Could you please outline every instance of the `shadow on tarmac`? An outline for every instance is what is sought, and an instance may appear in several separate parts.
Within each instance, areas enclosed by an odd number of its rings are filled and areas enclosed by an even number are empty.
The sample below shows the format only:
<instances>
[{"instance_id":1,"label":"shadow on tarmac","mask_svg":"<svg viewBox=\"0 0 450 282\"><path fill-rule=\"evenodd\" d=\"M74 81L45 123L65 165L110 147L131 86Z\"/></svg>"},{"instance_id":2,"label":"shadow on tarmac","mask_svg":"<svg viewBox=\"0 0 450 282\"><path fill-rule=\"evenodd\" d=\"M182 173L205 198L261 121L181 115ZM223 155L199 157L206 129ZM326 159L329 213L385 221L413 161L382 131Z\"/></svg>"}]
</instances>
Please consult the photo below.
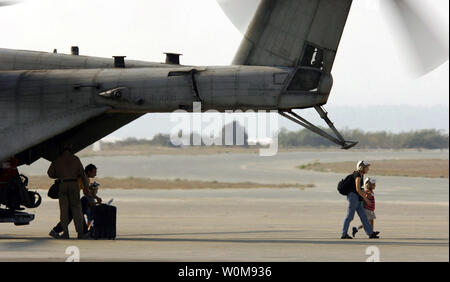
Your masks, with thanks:
<instances>
[{"instance_id":1,"label":"shadow on tarmac","mask_svg":"<svg viewBox=\"0 0 450 282\"><path fill-rule=\"evenodd\" d=\"M120 235L114 240L88 240L86 241L109 242L190 242L231 243L256 244L305 244L328 245L367 245L370 241L370 244L385 246L409 246L440 247L448 247L449 243L448 239L432 238L383 238L371 240L365 237L357 238L350 240L343 240L337 237L335 238L246 238L167 238L167 236L182 236L205 235L256 234L279 233L287 233L302 232L298 230L259 230L257 231L225 232L184 233L148 234L126 234ZM27 248L47 243L51 240L56 240L48 237L28 237L0 236L0 247L15 248ZM21 242L7 242L11 240L24 240ZM73 238L69 241L74 241L77 239ZM58 241L67 241L65 240L57 240ZM158 236L166 236L161 238Z\"/></svg>"}]
</instances>

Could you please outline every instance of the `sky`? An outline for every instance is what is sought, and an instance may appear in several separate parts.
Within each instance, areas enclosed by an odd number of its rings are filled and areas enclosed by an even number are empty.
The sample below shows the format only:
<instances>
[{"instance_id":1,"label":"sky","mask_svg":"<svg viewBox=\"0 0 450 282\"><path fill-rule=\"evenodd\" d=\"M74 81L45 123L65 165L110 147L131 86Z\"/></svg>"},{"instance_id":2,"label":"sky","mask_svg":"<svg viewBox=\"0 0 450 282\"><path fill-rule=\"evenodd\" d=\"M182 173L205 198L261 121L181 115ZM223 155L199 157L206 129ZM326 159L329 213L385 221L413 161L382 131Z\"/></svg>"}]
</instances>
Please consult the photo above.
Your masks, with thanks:
<instances>
[{"instance_id":1,"label":"sky","mask_svg":"<svg viewBox=\"0 0 450 282\"><path fill-rule=\"evenodd\" d=\"M215 0L76 0L29 0L16 5L0 8L0 48L35 50L51 52L55 48L61 53L70 53L70 47L76 45L80 47L80 54L105 57L124 55L131 59L160 62L164 60L163 52L175 52L182 53L181 63L193 65L230 65L243 36L230 21ZM389 22L375 0L355 0L341 41L333 70L334 86L328 102L328 106L388 106L403 105L421 107L443 106L448 109L449 101L449 66L448 61L430 73L418 78L411 78L403 55L405 46L396 41L391 22ZM446 42L448 43L449 0L427 0L429 12L433 14L440 28L446 30ZM143 117L150 122L150 116Z\"/></svg>"}]
</instances>

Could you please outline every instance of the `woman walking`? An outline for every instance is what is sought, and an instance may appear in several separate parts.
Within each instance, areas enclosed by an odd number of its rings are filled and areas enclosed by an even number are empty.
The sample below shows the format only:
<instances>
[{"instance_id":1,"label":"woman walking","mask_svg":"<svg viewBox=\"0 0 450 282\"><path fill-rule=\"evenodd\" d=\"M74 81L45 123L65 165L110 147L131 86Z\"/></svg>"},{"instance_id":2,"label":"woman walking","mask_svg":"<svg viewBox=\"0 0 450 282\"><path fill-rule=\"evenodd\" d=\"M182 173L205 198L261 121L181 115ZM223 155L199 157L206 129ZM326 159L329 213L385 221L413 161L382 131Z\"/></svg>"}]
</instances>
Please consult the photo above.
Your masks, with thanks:
<instances>
[{"instance_id":1,"label":"woman walking","mask_svg":"<svg viewBox=\"0 0 450 282\"><path fill-rule=\"evenodd\" d=\"M353 177L355 185L355 190L351 192L347 195L347 199L349 203L348 211L343 226L342 234L341 239L354 239L348 233L349 226L354 217L355 212L357 212L360 218L366 233L370 239L378 239L379 232L374 232L368 220L367 215L364 209L363 202L364 200L367 204L371 204L364 192L363 187L363 183L364 175L368 173L369 169L370 163L365 161L359 161L357 164L357 171L353 172Z\"/></svg>"}]
</instances>

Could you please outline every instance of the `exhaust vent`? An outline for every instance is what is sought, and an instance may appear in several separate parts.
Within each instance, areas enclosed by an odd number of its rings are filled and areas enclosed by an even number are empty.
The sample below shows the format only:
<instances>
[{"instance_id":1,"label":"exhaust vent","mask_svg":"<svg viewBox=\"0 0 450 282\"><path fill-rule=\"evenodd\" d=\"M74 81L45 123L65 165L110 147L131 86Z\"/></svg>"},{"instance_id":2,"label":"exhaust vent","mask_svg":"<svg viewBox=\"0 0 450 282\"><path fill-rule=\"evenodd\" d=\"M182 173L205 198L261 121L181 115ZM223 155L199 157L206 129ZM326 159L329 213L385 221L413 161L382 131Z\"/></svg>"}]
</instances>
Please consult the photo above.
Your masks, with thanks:
<instances>
[{"instance_id":1,"label":"exhaust vent","mask_svg":"<svg viewBox=\"0 0 450 282\"><path fill-rule=\"evenodd\" d=\"M171 53L163 53L166 55L166 59L165 63L167 64L176 65L180 65L180 56L183 54Z\"/></svg>"},{"instance_id":2,"label":"exhaust vent","mask_svg":"<svg viewBox=\"0 0 450 282\"><path fill-rule=\"evenodd\" d=\"M79 54L79 47L77 46L72 46L71 49L71 55L78 56Z\"/></svg>"},{"instance_id":3,"label":"exhaust vent","mask_svg":"<svg viewBox=\"0 0 450 282\"><path fill-rule=\"evenodd\" d=\"M114 67L117 68L125 68L125 57L127 56L113 56L114 60Z\"/></svg>"}]
</instances>

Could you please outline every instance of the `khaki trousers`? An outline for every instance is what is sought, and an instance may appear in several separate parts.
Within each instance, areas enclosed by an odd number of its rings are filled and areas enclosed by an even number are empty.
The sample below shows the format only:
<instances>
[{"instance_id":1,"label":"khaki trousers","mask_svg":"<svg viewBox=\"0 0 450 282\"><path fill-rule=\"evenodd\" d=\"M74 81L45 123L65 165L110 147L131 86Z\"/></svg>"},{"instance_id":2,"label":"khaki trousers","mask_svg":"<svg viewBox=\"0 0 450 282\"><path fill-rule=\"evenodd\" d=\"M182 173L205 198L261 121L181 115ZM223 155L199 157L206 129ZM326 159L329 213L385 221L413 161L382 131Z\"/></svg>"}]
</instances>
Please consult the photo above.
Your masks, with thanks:
<instances>
[{"instance_id":1,"label":"khaki trousers","mask_svg":"<svg viewBox=\"0 0 450 282\"><path fill-rule=\"evenodd\" d=\"M80 191L77 182L68 182L64 183L59 183L59 196L60 216L60 220L62 229L65 234L68 234L69 213L69 209L71 210L73 217L75 228L78 234L83 234L83 218L81 206L80 195Z\"/></svg>"}]
</instances>

